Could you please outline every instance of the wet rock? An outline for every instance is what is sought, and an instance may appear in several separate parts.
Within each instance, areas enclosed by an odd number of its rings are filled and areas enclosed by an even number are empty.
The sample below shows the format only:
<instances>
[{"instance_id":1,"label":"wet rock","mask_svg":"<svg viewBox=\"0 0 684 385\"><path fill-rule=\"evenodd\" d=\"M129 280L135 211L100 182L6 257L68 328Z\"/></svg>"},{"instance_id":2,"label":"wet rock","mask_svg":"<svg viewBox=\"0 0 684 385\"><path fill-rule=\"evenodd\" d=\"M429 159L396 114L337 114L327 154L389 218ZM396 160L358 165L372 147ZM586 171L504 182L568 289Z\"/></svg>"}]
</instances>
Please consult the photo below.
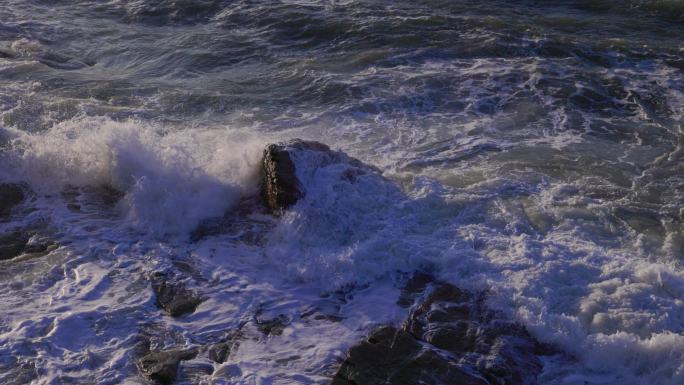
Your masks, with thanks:
<instances>
[{"instance_id":1,"label":"wet rock","mask_svg":"<svg viewBox=\"0 0 684 385\"><path fill-rule=\"evenodd\" d=\"M405 331L391 326L385 326L377 330L363 342L351 348L348 357L333 380L332 385L352 385L391 384L395 385L434 384L481 385L488 384L484 380L468 373L451 360L444 357L434 349L424 348L421 342Z\"/></svg>"},{"instance_id":2,"label":"wet rock","mask_svg":"<svg viewBox=\"0 0 684 385\"><path fill-rule=\"evenodd\" d=\"M273 335L281 335L284 329L290 324L290 319L286 315L280 314L275 317L271 318L264 317L263 315L257 315L255 318L256 325L259 330L266 336Z\"/></svg>"},{"instance_id":3,"label":"wet rock","mask_svg":"<svg viewBox=\"0 0 684 385\"><path fill-rule=\"evenodd\" d=\"M109 184L102 184L97 186L85 186L79 187L71 185L65 186L61 192L61 196L64 200L69 210L75 212L87 212L109 210L114 209L118 202L123 198L125 194Z\"/></svg>"},{"instance_id":4,"label":"wet rock","mask_svg":"<svg viewBox=\"0 0 684 385\"><path fill-rule=\"evenodd\" d=\"M178 384L206 384L207 380L206 379L214 373L214 364L204 361L203 362L197 361L189 361L184 363L178 377L175 382Z\"/></svg>"},{"instance_id":5,"label":"wet rock","mask_svg":"<svg viewBox=\"0 0 684 385\"><path fill-rule=\"evenodd\" d=\"M265 216L267 212L261 200L258 196L249 196L242 198L235 208L227 211L222 217L210 218L201 221L197 228L192 231L189 238L193 242L197 242L205 238L218 235L226 235L235 240L248 244L258 244L262 242L268 229L276 225L271 219Z\"/></svg>"},{"instance_id":6,"label":"wet rock","mask_svg":"<svg viewBox=\"0 0 684 385\"><path fill-rule=\"evenodd\" d=\"M41 238L36 236L29 231L20 230L16 230L9 233L0 235L0 260L6 260L14 258L24 254L39 254L46 253L55 249L59 246L48 239Z\"/></svg>"},{"instance_id":7,"label":"wet rock","mask_svg":"<svg viewBox=\"0 0 684 385\"><path fill-rule=\"evenodd\" d=\"M2 48L0 48L0 58L7 59L12 59L16 58L17 54L14 52L8 49Z\"/></svg>"},{"instance_id":8,"label":"wet rock","mask_svg":"<svg viewBox=\"0 0 684 385\"><path fill-rule=\"evenodd\" d=\"M485 307L485 293L470 293L450 284L432 281L432 276L420 272L410 279L403 291L410 294L403 294L399 301L405 303L416 293L424 292L421 300L413 307L407 320L401 328L383 327L372 333L368 339L350 349L348 356L335 377L333 384L430 384L478 384L507 385L534 384L542 366L538 356L550 353L532 338L523 327Z\"/></svg>"},{"instance_id":9,"label":"wet rock","mask_svg":"<svg viewBox=\"0 0 684 385\"><path fill-rule=\"evenodd\" d=\"M435 280L434 276L426 272L418 271L413 274L410 279L408 279L401 289L400 296L396 303L403 308L409 308L422 293L423 293L427 286Z\"/></svg>"},{"instance_id":10,"label":"wet rock","mask_svg":"<svg viewBox=\"0 0 684 385\"><path fill-rule=\"evenodd\" d=\"M262 163L262 197L266 206L272 213L276 214L296 203L305 194L300 181L296 175L296 170L292 155L293 151L308 151L331 152L330 148L324 144L311 141L304 141L297 139L286 143L274 144L268 145L264 151Z\"/></svg>"},{"instance_id":11,"label":"wet rock","mask_svg":"<svg viewBox=\"0 0 684 385\"><path fill-rule=\"evenodd\" d=\"M305 196L306 192L297 176L297 167L325 167L333 165L342 169L339 175L340 180L350 183L357 183L358 179L370 173L380 176L381 171L341 152L332 150L326 145L318 142L295 139L288 142L268 145L264 151L261 170L261 194L264 204L272 214L279 214ZM295 165L296 158L308 158L312 164Z\"/></svg>"},{"instance_id":12,"label":"wet rock","mask_svg":"<svg viewBox=\"0 0 684 385\"><path fill-rule=\"evenodd\" d=\"M29 236L21 232L16 231L8 234L0 235L0 260L6 260L11 259L24 253L24 251L29 240Z\"/></svg>"},{"instance_id":13,"label":"wet rock","mask_svg":"<svg viewBox=\"0 0 684 385\"><path fill-rule=\"evenodd\" d=\"M242 370L240 369L238 365L233 364L231 365L225 365L220 367L214 374L214 378L236 379L236 383L238 382L239 378L243 376Z\"/></svg>"},{"instance_id":14,"label":"wet rock","mask_svg":"<svg viewBox=\"0 0 684 385\"><path fill-rule=\"evenodd\" d=\"M227 359L232 351L235 351L239 345L239 341L243 334L238 330L230 332L222 341L215 344L209 346L207 350L207 354L209 358L213 361L217 363L224 363Z\"/></svg>"},{"instance_id":15,"label":"wet rock","mask_svg":"<svg viewBox=\"0 0 684 385\"><path fill-rule=\"evenodd\" d=\"M438 282L431 290L425 299L414 308L403 328L415 337L451 353L464 364L477 371L492 384L525 384L534 383L536 376L541 371L541 363L537 356L539 345L522 326L508 320L502 315L487 309L484 303L485 297L483 292L475 294L464 291L453 285Z\"/></svg>"},{"instance_id":16,"label":"wet rock","mask_svg":"<svg viewBox=\"0 0 684 385\"><path fill-rule=\"evenodd\" d=\"M164 310L173 317L177 317L194 312L202 300L199 295L186 287L185 283L177 280L174 274L162 272L156 272L151 275L152 287L156 297L156 302L157 306Z\"/></svg>"},{"instance_id":17,"label":"wet rock","mask_svg":"<svg viewBox=\"0 0 684 385\"><path fill-rule=\"evenodd\" d=\"M102 184L95 187L83 187L85 193L90 196L92 200L101 205L105 207L114 207L126 194L113 186L108 184Z\"/></svg>"},{"instance_id":18,"label":"wet rock","mask_svg":"<svg viewBox=\"0 0 684 385\"><path fill-rule=\"evenodd\" d=\"M4 357L0 358L0 380L3 385L24 385L32 383L38 376L38 371L34 362L30 361L24 358L9 356Z\"/></svg>"},{"instance_id":19,"label":"wet rock","mask_svg":"<svg viewBox=\"0 0 684 385\"><path fill-rule=\"evenodd\" d=\"M344 318L341 314L341 308L344 302L333 298L327 298L315 302L301 310L301 319L310 322L324 321L331 322L341 322Z\"/></svg>"},{"instance_id":20,"label":"wet rock","mask_svg":"<svg viewBox=\"0 0 684 385\"><path fill-rule=\"evenodd\" d=\"M232 348L232 344L228 342L223 342L212 345L208 350L208 355L211 360L217 363L224 363L229 355Z\"/></svg>"},{"instance_id":21,"label":"wet rock","mask_svg":"<svg viewBox=\"0 0 684 385\"><path fill-rule=\"evenodd\" d=\"M262 198L267 208L273 213L278 213L283 210L296 203L304 194L301 184L296 175L296 170L287 145L281 144L271 144L265 148L262 163Z\"/></svg>"},{"instance_id":22,"label":"wet rock","mask_svg":"<svg viewBox=\"0 0 684 385\"><path fill-rule=\"evenodd\" d=\"M180 362L184 360L189 360L195 358L198 352L194 349L184 350L180 349L175 350L161 351L153 351L148 353L138 360L138 366L141 373L145 376L161 384L170 384L175 380Z\"/></svg>"},{"instance_id":23,"label":"wet rock","mask_svg":"<svg viewBox=\"0 0 684 385\"><path fill-rule=\"evenodd\" d=\"M0 217L5 217L9 215L14 207L19 204L25 199L25 195L22 189L17 184L0 183Z\"/></svg>"}]
</instances>

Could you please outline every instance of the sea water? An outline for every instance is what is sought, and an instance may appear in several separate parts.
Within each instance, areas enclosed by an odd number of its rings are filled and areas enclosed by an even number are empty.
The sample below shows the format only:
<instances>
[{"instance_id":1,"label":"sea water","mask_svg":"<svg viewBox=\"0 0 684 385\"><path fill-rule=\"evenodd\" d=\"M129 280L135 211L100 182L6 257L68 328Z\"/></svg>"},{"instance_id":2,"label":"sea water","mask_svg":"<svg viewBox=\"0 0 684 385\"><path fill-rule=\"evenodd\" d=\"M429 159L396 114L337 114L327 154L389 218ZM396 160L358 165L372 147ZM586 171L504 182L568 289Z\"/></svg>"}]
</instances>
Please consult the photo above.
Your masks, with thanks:
<instances>
[{"instance_id":1,"label":"sea water","mask_svg":"<svg viewBox=\"0 0 684 385\"><path fill-rule=\"evenodd\" d=\"M413 271L426 270L467 290L487 290L487 304L523 324L533 337L559 351L544 359L541 384L684 384L684 40L684 2L664 1L298 1L6 0L0 4L0 180L25 183L32 193L0 229L33 228L60 245L45 256L0 262L0 384L141 384L135 347L145 338L156 349L200 346L220 340L230 330L241 329L247 335L222 365L201 357L182 363L179 384L327 384L352 346L379 325L402 323L408 312L396 304L402 280ZM380 170L348 184L341 179L344 164L330 164L315 156L294 159L307 196L278 218L251 206L258 191L260 159L264 145L293 138L321 141ZM204 300L193 314L173 319L158 310L147 276L166 269L184 274ZM255 329L255 317L279 317L287 323L281 335L262 336ZM221 231L196 240L192 232L206 220L223 217L233 221ZM101 197L100 186L122 192L112 203ZM307 318L312 311L328 316Z\"/></svg>"}]
</instances>

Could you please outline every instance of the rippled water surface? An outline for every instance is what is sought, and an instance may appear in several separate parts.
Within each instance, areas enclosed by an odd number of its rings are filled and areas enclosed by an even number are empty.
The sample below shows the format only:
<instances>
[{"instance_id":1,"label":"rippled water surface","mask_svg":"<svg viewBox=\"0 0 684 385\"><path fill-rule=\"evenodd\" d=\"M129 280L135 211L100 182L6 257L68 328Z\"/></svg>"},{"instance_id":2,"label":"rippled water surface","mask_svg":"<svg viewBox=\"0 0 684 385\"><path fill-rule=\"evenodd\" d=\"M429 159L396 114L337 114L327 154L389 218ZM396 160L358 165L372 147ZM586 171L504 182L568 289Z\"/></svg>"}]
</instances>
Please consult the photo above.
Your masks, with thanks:
<instances>
[{"instance_id":1,"label":"rippled water surface","mask_svg":"<svg viewBox=\"0 0 684 385\"><path fill-rule=\"evenodd\" d=\"M0 179L25 182L33 192L10 220L0 223L0 232L29 227L60 244L46 256L0 262L0 384L145 384L135 367L136 347L145 338L156 348L201 346L241 327L248 336L222 365L201 357L182 364L179 384L328 384L348 349L377 325L402 322L407 311L395 305L402 276L417 269L427 269L461 287L489 291L489 304L521 322L537 340L554 345L560 353L545 359L541 384L684 384L684 35L684 3L678 0L526 1L447 1L5 0L0 7ZM257 191L259 159L265 144L297 137L320 141L379 168L384 175L356 184L341 184L335 169L324 169L305 181L308 196L279 219L263 214L250 198ZM164 269L182 272L205 300L194 314L174 319L157 310L147 276ZM230 225L194 243L191 235L200 222L225 215ZM288 320L282 335L261 336L253 320L271 316ZM101 189L105 184L124 192L118 203ZM302 159L300 164L315 169L317 159ZM329 316L310 318L311 308Z\"/></svg>"}]
</instances>

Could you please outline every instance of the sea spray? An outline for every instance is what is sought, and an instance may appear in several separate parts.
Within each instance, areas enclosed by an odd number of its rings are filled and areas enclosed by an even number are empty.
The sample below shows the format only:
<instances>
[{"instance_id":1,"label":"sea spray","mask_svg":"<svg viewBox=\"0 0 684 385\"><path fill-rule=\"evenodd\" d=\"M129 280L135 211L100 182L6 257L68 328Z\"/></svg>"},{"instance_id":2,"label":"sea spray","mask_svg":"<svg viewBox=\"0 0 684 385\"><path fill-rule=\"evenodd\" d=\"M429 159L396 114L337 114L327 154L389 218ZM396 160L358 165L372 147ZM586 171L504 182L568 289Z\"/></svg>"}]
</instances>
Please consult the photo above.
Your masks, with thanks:
<instances>
[{"instance_id":1,"label":"sea spray","mask_svg":"<svg viewBox=\"0 0 684 385\"><path fill-rule=\"evenodd\" d=\"M65 186L94 186L109 185L125 194L119 207L130 223L160 235L169 233L184 234L196 227L200 220L214 216L221 216L225 210L236 204L242 195L253 194L257 185L257 164L261 142L248 135L236 133L226 129L179 131L169 132L157 126L136 121L117 122L103 118L81 118L59 124L44 132L33 134L11 129L2 129L14 138L3 152L3 159L8 166L3 170L4 178L25 182L41 194L58 194Z\"/></svg>"}]
</instances>

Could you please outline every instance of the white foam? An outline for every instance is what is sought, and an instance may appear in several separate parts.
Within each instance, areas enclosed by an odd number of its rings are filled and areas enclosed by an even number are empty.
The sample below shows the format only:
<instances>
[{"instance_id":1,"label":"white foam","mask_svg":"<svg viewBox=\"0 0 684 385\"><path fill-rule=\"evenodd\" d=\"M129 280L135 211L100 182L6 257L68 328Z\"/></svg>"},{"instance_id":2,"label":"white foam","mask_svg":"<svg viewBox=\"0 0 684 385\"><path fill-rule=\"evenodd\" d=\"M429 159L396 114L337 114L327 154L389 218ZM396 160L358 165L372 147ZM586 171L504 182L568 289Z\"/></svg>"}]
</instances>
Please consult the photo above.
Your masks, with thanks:
<instances>
[{"instance_id":1,"label":"white foam","mask_svg":"<svg viewBox=\"0 0 684 385\"><path fill-rule=\"evenodd\" d=\"M4 178L26 181L41 194L57 194L66 185L85 186L111 185L125 193L121 208L130 221L140 227L158 234L184 233L196 226L200 219L219 215L238 201L241 195L253 192L256 186L256 172L262 142L249 135L242 134L226 129L184 130L168 132L159 127L134 121L117 122L103 118L82 118L61 123L43 133L31 134L11 129L3 129L11 138L11 149L5 152L3 161L11 166L3 170Z\"/></svg>"}]
</instances>

